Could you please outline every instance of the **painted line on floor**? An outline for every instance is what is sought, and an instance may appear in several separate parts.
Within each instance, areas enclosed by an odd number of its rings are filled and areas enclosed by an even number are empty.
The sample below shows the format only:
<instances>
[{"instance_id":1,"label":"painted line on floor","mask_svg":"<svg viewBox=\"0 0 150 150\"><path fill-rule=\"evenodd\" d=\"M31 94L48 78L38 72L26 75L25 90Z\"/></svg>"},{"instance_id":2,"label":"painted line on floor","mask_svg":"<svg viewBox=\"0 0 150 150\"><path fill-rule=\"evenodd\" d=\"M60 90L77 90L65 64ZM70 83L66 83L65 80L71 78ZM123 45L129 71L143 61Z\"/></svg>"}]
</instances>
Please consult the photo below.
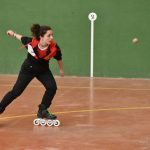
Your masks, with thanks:
<instances>
[{"instance_id":1,"label":"painted line on floor","mask_svg":"<svg viewBox=\"0 0 150 150\"><path fill-rule=\"evenodd\" d=\"M77 86L58 86L58 89L87 89L102 90L123 90L138 91L149 91L150 89L150 88L123 88L115 87L117 88L113 87L96 87L92 86L94 87L86 86L79 86L81 87ZM43 86L41 85L29 85L28 88L43 88ZM0 87L10 87L14 86L14 84L0 84Z\"/></svg>"},{"instance_id":2,"label":"painted line on floor","mask_svg":"<svg viewBox=\"0 0 150 150\"><path fill-rule=\"evenodd\" d=\"M127 110L143 110L150 109L150 106L146 106L148 107L129 107L115 108L106 108L96 109L92 109L78 110L63 111L61 112L54 112L54 114L66 114L77 113L92 112L108 111L112 111ZM11 119L20 118L29 117L36 116L36 114L28 114L26 115L18 115L5 117L1 117L0 120L4 120Z\"/></svg>"}]
</instances>

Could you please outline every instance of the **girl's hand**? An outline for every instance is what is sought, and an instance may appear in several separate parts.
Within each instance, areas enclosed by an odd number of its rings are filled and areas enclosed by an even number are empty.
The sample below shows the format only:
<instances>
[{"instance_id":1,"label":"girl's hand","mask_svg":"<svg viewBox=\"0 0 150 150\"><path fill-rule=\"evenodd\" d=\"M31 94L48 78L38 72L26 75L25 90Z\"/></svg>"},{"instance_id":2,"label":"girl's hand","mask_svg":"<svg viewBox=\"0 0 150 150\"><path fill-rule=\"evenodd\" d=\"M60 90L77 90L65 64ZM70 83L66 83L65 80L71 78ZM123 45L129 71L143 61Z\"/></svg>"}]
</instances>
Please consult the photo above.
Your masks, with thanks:
<instances>
[{"instance_id":1,"label":"girl's hand","mask_svg":"<svg viewBox=\"0 0 150 150\"><path fill-rule=\"evenodd\" d=\"M15 32L11 30L8 30L7 33L8 36L14 36Z\"/></svg>"},{"instance_id":2,"label":"girl's hand","mask_svg":"<svg viewBox=\"0 0 150 150\"><path fill-rule=\"evenodd\" d=\"M63 77L64 77L64 70L60 70L60 76Z\"/></svg>"}]
</instances>

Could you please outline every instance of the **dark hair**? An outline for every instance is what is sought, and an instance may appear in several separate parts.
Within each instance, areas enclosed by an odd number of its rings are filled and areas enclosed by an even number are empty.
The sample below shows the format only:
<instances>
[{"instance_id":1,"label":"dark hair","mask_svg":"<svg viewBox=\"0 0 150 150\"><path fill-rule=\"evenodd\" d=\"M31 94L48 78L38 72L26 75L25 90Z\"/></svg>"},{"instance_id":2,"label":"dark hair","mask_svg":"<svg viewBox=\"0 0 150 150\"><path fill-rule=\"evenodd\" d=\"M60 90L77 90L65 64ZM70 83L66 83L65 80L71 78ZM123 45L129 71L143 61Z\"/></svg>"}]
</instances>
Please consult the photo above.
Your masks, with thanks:
<instances>
[{"instance_id":1,"label":"dark hair","mask_svg":"<svg viewBox=\"0 0 150 150\"><path fill-rule=\"evenodd\" d=\"M40 26L39 24L33 24L31 28L32 36L35 37L38 41L40 38L40 36L44 36L48 30L52 30L51 27L43 25L44 26Z\"/></svg>"}]
</instances>

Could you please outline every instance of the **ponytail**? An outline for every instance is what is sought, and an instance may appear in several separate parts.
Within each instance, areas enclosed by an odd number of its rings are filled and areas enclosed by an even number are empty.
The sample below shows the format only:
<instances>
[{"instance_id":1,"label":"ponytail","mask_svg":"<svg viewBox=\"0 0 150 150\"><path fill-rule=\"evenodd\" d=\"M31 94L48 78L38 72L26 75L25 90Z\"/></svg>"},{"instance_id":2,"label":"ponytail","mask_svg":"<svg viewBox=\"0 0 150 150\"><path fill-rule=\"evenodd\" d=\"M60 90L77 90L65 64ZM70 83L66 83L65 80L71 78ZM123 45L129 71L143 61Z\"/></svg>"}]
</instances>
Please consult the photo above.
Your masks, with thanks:
<instances>
[{"instance_id":1,"label":"ponytail","mask_svg":"<svg viewBox=\"0 0 150 150\"><path fill-rule=\"evenodd\" d=\"M40 36L44 36L46 34L47 30L52 30L51 27L47 26L41 26L38 24L33 24L31 28L31 32L33 37L34 37L38 40L40 40Z\"/></svg>"}]
</instances>

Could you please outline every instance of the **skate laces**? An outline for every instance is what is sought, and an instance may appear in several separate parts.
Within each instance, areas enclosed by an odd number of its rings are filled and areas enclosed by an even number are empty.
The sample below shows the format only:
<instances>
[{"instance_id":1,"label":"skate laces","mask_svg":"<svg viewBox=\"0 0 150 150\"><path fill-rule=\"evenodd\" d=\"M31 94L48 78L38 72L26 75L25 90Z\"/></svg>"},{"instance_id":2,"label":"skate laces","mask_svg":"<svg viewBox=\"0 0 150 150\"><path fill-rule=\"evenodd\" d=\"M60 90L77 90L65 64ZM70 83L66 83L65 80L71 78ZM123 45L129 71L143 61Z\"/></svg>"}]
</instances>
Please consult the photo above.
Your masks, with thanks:
<instances>
[{"instance_id":1,"label":"skate laces","mask_svg":"<svg viewBox=\"0 0 150 150\"><path fill-rule=\"evenodd\" d=\"M53 115L51 111L50 113L47 109L46 111L49 115L54 116L54 113Z\"/></svg>"}]
</instances>

